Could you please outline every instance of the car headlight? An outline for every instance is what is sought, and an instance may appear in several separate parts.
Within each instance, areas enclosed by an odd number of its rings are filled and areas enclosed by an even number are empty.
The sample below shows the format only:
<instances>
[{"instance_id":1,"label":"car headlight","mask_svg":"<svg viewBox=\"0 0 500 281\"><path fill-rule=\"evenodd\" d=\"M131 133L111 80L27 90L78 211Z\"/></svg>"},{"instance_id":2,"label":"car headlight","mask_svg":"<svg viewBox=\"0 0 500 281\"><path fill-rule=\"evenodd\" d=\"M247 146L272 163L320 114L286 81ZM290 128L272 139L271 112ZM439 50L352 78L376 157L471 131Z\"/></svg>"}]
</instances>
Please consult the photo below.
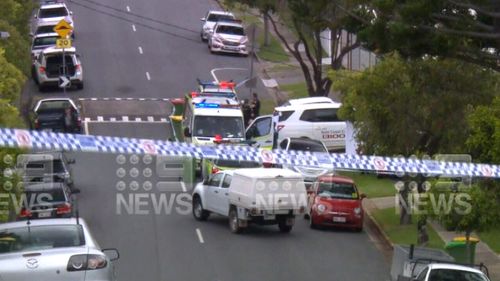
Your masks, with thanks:
<instances>
[{"instance_id":1,"label":"car headlight","mask_svg":"<svg viewBox=\"0 0 500 281\"><path fill-rule=\"evenodd\" d=\"M361 208L358 207L354 209L354 213L357 215L361 214Z\"/></svg>"},{"instance_id":2,"label":"car headlight","mask_svg":"<svg viewBox=\"0 0 500 281\"><path fill-rule=\"evenodd\" d=\"M83 254L81 255L74 255L70 257L67 267L67 271L73 271L94 270L104 268L107 266L107 262L106 257L102 255L88 254Z\"/></svg>"},{"instance_id":3,"label":"car headlight","mask_svg":"<svg viewBox=\"0 0 500 281\"><path fill-rule=\"evenodd\" d=\"M208 26L204 26L203 29L203 30L207 32L211 32L212 30L212 28Z\"/></svg>"},{"instance_id":4,"label":"car headlight","mask_svg":"<svg viewBox=\"0 0 500 281\"><path fill-rule=\"evenodd\" d=\"M322 213L326 211L326 206L322 204L319 204L316 208L318 212L318 213Z\"/></svg>"},{"instance_id":5,"label":"car headlight","mask_svg":"<svg viewBox=\"0 0 500 281\"><path fill-rule=\"evenodd\" d=\"M248 42L248 38L244 37L246 38L243 38L240 42L240 44L246 44Z\"/></svg>"},{"instance_id":6,"label":"car headlight","mask_svg":"<svg viewBox=\"0 0 500 281\"><path fill-rule=\"evenodd\" d=\"M222 39L218 37L214 37L213 36L212 41L215 41L217 43L222 44Z\"/></svg>"}]
</instances>

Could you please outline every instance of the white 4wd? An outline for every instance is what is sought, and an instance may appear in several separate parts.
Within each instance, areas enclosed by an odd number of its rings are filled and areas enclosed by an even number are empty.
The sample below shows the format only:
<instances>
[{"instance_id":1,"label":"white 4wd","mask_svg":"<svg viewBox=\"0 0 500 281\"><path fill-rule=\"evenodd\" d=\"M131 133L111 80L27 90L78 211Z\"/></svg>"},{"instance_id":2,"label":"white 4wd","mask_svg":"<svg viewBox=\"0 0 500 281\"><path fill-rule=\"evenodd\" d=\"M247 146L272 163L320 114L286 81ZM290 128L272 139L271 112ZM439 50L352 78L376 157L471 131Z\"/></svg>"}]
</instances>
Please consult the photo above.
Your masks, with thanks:
<instances>
[{"instance_id":1,"label":"white 4wd","mask_svg":"<svg viewBox=\"0 0 500 281\"><path fill-rule=\"evenodd\" d=\"M307 194L301 175L290 170L273 168L249 168L218 172L202 183L198 184L193 191L193 215L198 220L205 220L213 213L228 217L230 230L234 233L239 233L251 223L266 225L277 224L281 232L289 232L293 227L296 215L304 214L307 203Z\"/></svg>"},{"instance_id":2,"label":"white 4wd","mask_svg":"<svg viewBox=\"0 0 500 281\"><path fill-rule=\"evenodd\" d=\"M485 281L489 281L487 275L480 270L470 267L460 265L440 263L434 263L428 265L420 271L416 278L410 279L413 281L427 281L450 280L464 280Z\"/></svg>"},{"instance_id":3,"label":"white 4wd","mask_svg":"<svg viewBox=\"0 0 500 281\"><path fill-rule=\"evenodd\" d=\"M74 48L65 49L65 55L63 61L63 53L62 49L58 49L51 47L43 50L38 57L33 63L32 70L32 75L34 80L38 85L40 91L42 91L48 86L56 86L60 84L60 77L65 75L67 79L71 81L71 85L75 85L79 89L83 89L83 73L81 63Z\"/></svg>"},{"instance_id":4,"label":"white 4wd","mask_svg":"<svg viewBox=\"0 0 500 281\"><path fill-rule=\"evenodd\" d=\"M220 11L216 11L212 10L213 11L208 11L205 17L201 18L202 23L202 29L200 35L200 36L203 42L204 41L208 40L209 35L212 33L215 25L218 21L230 20L234 20L235 18L233 14L229 12Z\"/></svg>"},{"instance_id":5,"label":"white 4wd","mask_svg":"<svg viewBox=\"0 0 500 281\"><path fill-rule=\"evenodd\" d=\"M271 147L273 143L273 134L276 129L278 133L278 138L275 147L283 140L288 137L295 138L308 138L318 140L324 143L329 151L341 151L345 150L346 137L345 139L346 122L338 119L337 114L338 109L341 107L341 103L337 103L332 101L328 102L325 98L317 99L306 98L302 99L292 100L286 105L274 108L279 117L275 125L273 121L273 116L267 115L256 118L249 126L246 131L246 139L255 140L260 147Z\"/></svg>"}]
</instances>

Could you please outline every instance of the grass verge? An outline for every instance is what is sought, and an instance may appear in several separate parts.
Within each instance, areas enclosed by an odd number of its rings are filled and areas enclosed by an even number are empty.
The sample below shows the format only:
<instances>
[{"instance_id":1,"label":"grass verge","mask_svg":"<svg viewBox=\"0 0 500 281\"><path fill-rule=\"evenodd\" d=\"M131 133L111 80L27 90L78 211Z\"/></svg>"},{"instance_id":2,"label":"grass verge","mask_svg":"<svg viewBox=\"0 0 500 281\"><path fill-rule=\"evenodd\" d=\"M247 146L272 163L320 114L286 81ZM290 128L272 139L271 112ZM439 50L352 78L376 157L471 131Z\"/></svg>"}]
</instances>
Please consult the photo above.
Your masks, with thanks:
<instances>
[{"instance_id":1,"label":"grass verge","mask_svg":"<svg viewBox=\"0 0 500 281\"><path fill-rule=\"evenodd\" d=\"M483 232L479 233L479 238L485 243L494 251L498 254L500 254L500 226L496 226L496 227L488 231Z\"/></svg>"},{"instance_id":2,"label":"grass verge","mask_svg":"<svg viewBox=\"0 0 500 281\"><path fill-rule=\"evenodd\" d=\"M289 55L285 51L282 46L279 40L271 34L269 34L270 38L269 37L270 44L267 46L264 45L264 31L260 29L258 30L263 32L258 32L257 38L257 42L260 47L257 53L260 58L267 61L278 63L289 62Z\"/></svg>"},{"instance_id":3,"label":"grass verge","mask_svg":"<svg viewBox=\"0 0 500 281\"><path fill-rule=\"evenodd\" d=\"M404 244L402 245L416 244L417 240L417 229L416 224L406 225L399 225L399 215L395 213L395 208L389 208L387 209L380 209L373 212L373 216L393 244ZM428 225L427 230L428 230L429 240L428 247L438 249L443 249L445 244L444 242L430 225Z\"/></svg>"},{"instance_id":4,"label":"grass verge","mask_svg":"<svg viewBox=\"0 0 500 281\"><path fill-rule=\"evenodd\" d=\"M359 172L345 172L343 171L338 174L352 178L355 182L360 191L366 194L368 198L375 198L393 196L395 195L395 190L394 183L391 179L383 178L377 178L377 176L372 174L363 174Z\"/></svg>"},{"instance_id":5,"label":"grass verge","mask_svg":"<svg viewBox=\"0 0 500 281\"><path fill-rule=\"evenodd\" d=\"M273 99L262 99L261 102L260 115L267 115L272 114L276 105L275 104Z\"/></svg>"},{"instance_id":6,"label":"grass verge","mask_svg":"<svg viewBox=\"0 0 500 281\"><path fill-rule=\"evenodd\" d=\"M290 84L280 85L280 90L288 93L288 98L290 99L294 99L308 97L307 87L306 86L305 82L301 82L301 83Z\"/></svg>"}]
</instances>

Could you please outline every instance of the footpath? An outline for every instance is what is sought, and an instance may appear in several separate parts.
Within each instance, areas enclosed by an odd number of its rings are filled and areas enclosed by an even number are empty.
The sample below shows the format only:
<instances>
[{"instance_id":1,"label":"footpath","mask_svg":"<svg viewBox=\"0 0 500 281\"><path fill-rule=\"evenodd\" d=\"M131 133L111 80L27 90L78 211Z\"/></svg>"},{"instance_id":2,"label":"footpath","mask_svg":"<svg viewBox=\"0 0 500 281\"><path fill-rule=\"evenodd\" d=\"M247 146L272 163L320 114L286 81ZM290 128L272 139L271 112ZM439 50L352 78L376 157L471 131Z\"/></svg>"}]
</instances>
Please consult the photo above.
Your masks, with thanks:
<instances>
[{"instance_id":1,"label":"footpath","mask_svg":"<svg viewBox=\"0 0 500 281\"><path fill-rule=\"evenodd\" d=\"M482 263L488 267L491 281L500 281L500 255L496 254L487 244L480 241L476 246L475 260L476 264ZM393 196L389 197L366 199L363 204L365 211L370 218L377 226L381 231L385 240L389 243L391 243L388 237L377 223L373 216L374 212L381 209L394 208L395 206L395 200ZM446 243L451 241L458 236L463 236L463 233L459 233L454 231L448 231L439 224L435 222L430 222L430 224L442 240ZM472 237L478 237L478 235L473 232Z\"/></svg>"}]
</instances>

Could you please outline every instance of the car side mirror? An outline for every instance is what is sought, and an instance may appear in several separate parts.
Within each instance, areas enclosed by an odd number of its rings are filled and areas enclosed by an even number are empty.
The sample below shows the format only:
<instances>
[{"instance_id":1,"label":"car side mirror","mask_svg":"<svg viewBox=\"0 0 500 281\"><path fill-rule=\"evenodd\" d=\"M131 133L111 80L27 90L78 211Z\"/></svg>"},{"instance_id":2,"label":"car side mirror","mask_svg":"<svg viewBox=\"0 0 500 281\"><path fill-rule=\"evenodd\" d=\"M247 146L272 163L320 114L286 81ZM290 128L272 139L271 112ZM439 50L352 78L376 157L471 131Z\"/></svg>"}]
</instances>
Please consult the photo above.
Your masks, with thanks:
<instances>
[{"instance_id":1,"label":"car side mirror","mask_svg":"<svg viewBox=\"0 0 500 281\"><path fill-rule=\"evenodd\" d=\"M68 13L71 15L73 15L73 12L71 11Z\"/></svg>"},{"instance_id":2,"label":"car side mirror","mask_svg":"<svg viewBox=\"0 0 500 281\"><path fill-rule=\"evenodd\" d=\"M120 255L118 250L114 248L108 248L106 249L102 249L102 252L112 261L118 260L120 257Z\"/></svg>"},{"instance_id":3,"label":"car side mirror","mask_svg":"<svg viewBox=\"0 0 500 281\"><path fill-rule=\"evenodd\" d=\"M32 33L31 31L29 34L30 37L33 37L34 35L33 31Z\"/></svg>"},{"instance_id":4,"label":"car side mirror","mask_svg":"<svg viewBox=\"0 0 500 281\"><path fill-rule=\"evenodd\" d=\"M202 21L205 21L206 19L207 18L203 17L199 19Z\"/></svg>"},{"instance_id":5,"label":"car side mirror","mask_svg":"<svg viewBox=\"0 0 500 281\"><path fill-rule=\"evenodd\" d=\"M363 199L367 198L367 195L365 193L361 193L360 196L361 199Z\"/></svg>"},{"instance_id":6,"label":"car side mirror","mask_svg":"<svg viewBox=\"0 0 500 281\"><path fill-rule=\"evenodd\" d=\"M188 127L184 128L184 137L191 137L191 133Z\"/></svg>"}]
</instances>

